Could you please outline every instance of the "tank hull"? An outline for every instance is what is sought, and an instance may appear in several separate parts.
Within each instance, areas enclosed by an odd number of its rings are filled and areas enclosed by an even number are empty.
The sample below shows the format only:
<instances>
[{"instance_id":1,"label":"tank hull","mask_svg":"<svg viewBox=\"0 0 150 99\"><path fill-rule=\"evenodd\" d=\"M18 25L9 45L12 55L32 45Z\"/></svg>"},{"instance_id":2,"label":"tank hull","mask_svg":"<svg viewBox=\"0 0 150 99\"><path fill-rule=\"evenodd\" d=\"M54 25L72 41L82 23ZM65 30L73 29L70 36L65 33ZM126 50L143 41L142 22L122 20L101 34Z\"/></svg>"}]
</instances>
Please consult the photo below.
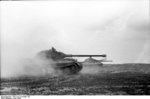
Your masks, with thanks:
<instances>
[{"instance_id":1,"label":"tank hull","mask_svg":"<svg viewBox=\"0 0 150 99\"><path fill-rule=\"evenodd\" d=\"M83 66L81 66L83 65L77 62L72 62L70 63L56 63L55 67L54 68L56 71L57 72L65 74L76 74L81 71Z\"/></svg>"}]
</instances>

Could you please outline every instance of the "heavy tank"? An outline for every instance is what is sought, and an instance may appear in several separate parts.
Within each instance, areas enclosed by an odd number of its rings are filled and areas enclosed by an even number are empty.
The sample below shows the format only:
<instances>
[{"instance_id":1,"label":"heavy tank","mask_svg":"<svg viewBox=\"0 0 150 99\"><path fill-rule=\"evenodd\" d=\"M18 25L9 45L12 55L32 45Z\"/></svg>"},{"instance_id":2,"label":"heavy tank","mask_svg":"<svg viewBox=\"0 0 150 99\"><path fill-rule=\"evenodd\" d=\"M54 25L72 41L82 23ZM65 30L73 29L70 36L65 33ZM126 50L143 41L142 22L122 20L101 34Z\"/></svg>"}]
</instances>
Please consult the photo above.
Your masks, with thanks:
<instances>
[{"instance_id":1,"label":"heavy tank","mask_svg":"<svg viewBox=\"0 0 150 99\"><path fill-rule=\"evenodd\" d=\"M51 63L52 67L56 70L55 71L60 73L60 72L64 74L75 74L81 71L83 67L84 62L79 62L75 59L71 58L74 57L91 57L89 58L96 57L106 57L106 55L105 54L101 55L79 55L65 54L61 52L57 51L56 50L56 49L52 47L50 50L48 50L42 51L38 53L38 57L48 60L52 61ZM102 65L102 64L100 61L98 64ZM93 64L95 63L93 60ZM90 63L92 63L91 60ZM97 61L98 63L98 60Z\"/></svg>"}]
</instances>

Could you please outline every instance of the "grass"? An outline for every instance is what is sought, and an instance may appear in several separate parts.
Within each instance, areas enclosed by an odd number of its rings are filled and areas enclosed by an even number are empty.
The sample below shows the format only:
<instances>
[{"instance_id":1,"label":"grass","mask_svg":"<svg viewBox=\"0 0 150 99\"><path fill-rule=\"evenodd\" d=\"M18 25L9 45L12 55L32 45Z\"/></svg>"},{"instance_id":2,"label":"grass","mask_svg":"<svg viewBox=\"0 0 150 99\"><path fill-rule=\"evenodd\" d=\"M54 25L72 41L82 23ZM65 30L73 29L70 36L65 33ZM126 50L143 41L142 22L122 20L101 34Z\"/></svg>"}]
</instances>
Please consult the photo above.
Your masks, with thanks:
<instances>
[{"instance_id":1,"label":"grass","mask_svg":"<svg viewBox=\"0 0 150 99\"><path fill-rule=\"evenodd\" d=\"M5 94L9 95L16 94L39 95L150 95L150 73L140 72L136 70L135 72L128 71L127 69L123 69L125 70L121 72L117 72L113 73L116 68L114 69L114 67L110 67L111 72L102 72L89 74L87 73L84 74L80 73L75 75L63 76L51 76L53 75L38 77L25 77L6 79L1 79L1 94ZM5 88L10 88L12 89L8 91L4 91ZM142 66L138 66L139 69ZM119 71L118 67L117 71ZM142 67L142 71L144 70ZM121 66L124 68L126 67ZM147 66L146 69L148 68Z\"/></svg>"}]
</instances>

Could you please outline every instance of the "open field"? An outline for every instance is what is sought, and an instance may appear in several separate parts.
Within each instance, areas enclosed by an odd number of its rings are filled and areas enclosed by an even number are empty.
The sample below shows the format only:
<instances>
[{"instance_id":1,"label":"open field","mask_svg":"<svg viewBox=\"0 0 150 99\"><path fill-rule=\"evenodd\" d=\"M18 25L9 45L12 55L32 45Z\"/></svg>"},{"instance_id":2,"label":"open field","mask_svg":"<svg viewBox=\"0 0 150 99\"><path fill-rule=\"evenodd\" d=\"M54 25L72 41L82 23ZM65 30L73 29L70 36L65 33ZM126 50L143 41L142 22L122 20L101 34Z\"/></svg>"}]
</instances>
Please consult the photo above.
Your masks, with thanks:
<instances>
[{"instance_id":1,"label":"open field","mask_svg":"<svg viewBox=\"0 0 150 99\"><path fill-rule=\"evenodd\" d=\"M1 94L4 95L20 95L24 94L31 95L150 95L150 65L148 64L125 64L121 65L104 65L104 67L98 67L97 66L95 70L99 70L95 72L92 68L95 68L95 67L90 68L88 67L84 67L83 71L81 71L81 73L75 75L71 75L65 76L63 75L59 76L49 75L38 77L24 77L1 79ZM91 72L88 71L92 70L91 71Z\"/></svg>"}]
</instances>

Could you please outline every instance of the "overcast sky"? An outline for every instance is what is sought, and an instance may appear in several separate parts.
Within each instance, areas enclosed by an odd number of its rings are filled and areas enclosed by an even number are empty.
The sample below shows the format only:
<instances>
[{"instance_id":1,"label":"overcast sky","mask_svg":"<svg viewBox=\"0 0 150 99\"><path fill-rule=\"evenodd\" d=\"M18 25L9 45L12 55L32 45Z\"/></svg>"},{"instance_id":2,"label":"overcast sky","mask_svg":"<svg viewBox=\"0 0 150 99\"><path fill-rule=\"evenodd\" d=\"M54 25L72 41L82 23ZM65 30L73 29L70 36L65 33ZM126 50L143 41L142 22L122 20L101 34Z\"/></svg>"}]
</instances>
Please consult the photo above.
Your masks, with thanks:
<instances>
[{"instance_id":1,"label":"overcast sky","mask_svg":"<svg viewBox=\"0 0 150 99\"><path fill-rule=\"evenodd\" d=\"M109 59L113 60L116 63L124 63L139 62L150 63L150 34L149 8L149 0L110 0L88 1L82 0L84 1L46 1L42 2L38 1L34 2L1 2L1 35L2 41L1 45L2 51L2 62L8 62L15 57L17 62L17 59L34 56L37 52L43 50L51 48L53 46L60 51L70 54L107 54Z\"/></svg>"}]
</instances>

